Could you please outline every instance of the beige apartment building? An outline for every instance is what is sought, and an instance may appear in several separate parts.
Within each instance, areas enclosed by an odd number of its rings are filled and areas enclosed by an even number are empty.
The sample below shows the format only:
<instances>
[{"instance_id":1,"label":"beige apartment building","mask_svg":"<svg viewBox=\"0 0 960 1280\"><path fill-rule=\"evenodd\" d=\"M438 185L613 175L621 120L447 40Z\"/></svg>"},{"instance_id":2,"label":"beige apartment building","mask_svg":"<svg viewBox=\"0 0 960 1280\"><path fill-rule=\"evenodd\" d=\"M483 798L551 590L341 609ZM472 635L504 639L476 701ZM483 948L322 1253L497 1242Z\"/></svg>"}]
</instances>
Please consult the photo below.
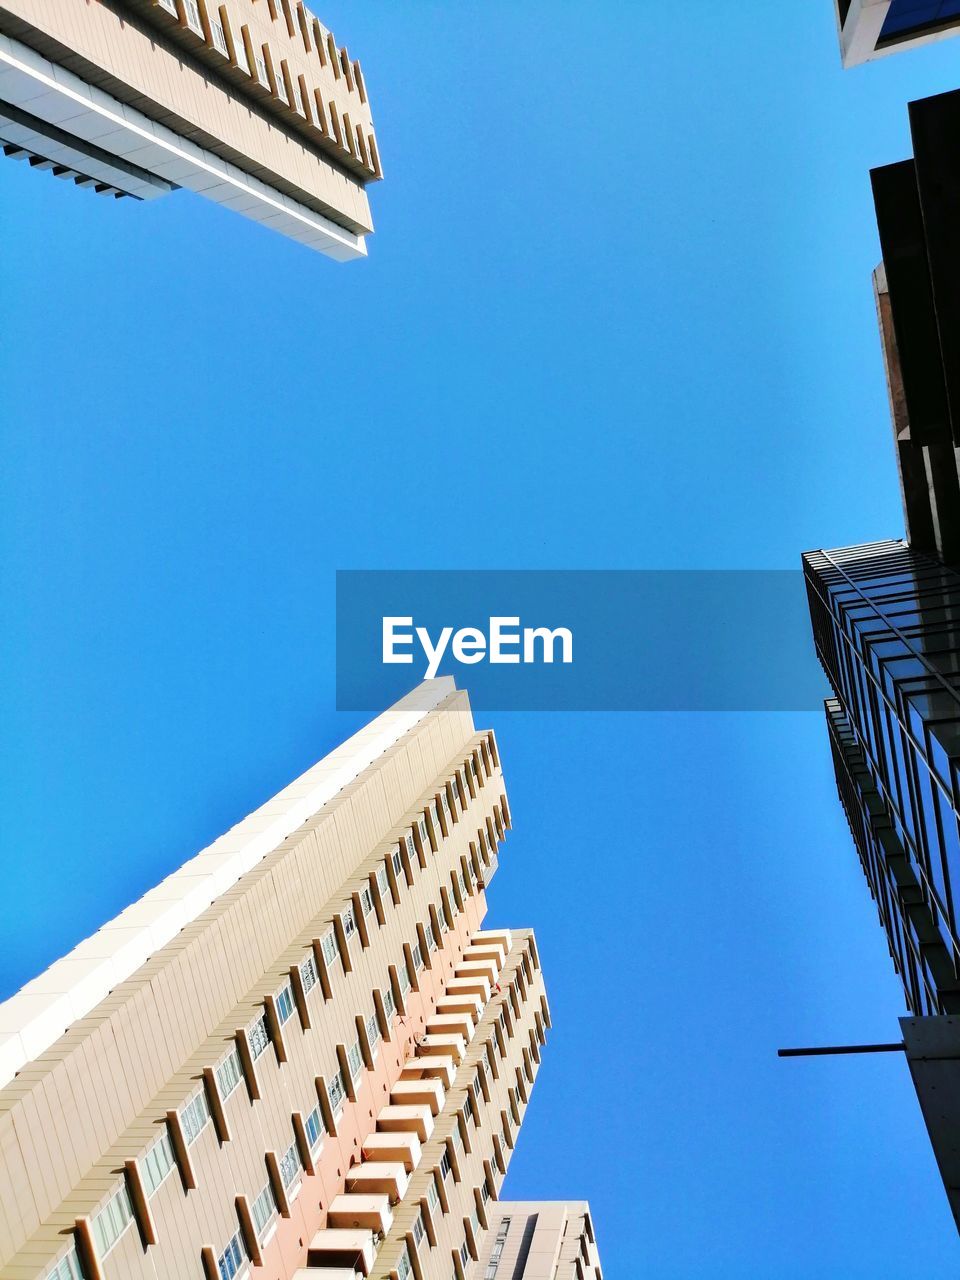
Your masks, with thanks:
<instances>
[{"instance_id":1,"label":"beige apartment building","mask_svg":"<svg viewBox=\"0 0 960 1280\"><path fill-rule=\"evenodd\" d=\"M467 1280L501 1211L496 1203L540 1062L550 1018L535 941L530 930L484 929L485 895L511 821L495 736L474 726L467 695L445 677L417 688L0 1006L0 1279L5 1280L309 1280Z\"/></svg>"},{"instance_id":2,"label":"beige apartment building","mask_svg":"<svg viewBox=\"0 0 960 1280\"><path fill-rule=\"evenodd\" d=\"M150 200L184 187L340 261L362 256L372 224L366 186L383 174L361 65L300 0L0 0L0 145L6 155L102 195Z\"/></svg>"},{"instance_id":3,"label":"beige apartment building","mask_svg":"<svg viewBox=\"0 0 960 1280\"><path fill-rule=\"evenodd\" d=\"M588 1204L584 1202L512 1202L500 1201L489 1215L490 1225L480 1257L467 1280L604 1280Z\"/></svg>"}]
</instances>

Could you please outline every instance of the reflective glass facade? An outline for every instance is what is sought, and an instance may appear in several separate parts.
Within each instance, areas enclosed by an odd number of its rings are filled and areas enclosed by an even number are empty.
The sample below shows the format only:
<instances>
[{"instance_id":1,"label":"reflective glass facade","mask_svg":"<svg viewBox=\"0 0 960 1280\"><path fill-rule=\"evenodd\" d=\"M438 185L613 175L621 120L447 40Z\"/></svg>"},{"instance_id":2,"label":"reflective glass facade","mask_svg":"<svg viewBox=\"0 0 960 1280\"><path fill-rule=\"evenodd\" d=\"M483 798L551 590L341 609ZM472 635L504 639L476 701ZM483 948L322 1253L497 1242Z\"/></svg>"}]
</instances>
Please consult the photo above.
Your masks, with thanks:
<instances>
[{"instance_id":1,"label":"reflective glass facade","mask_svg":"<svg viewBox=\"0 0 960 1280\"><path fill-rule=\"evenodd\" d=\"M882 45L885 41L898 40L960 21L960 0L892 0L881 30L878 45Z\"/></svg>"},{"instance_id":2,"label":"reflective glass facade","mask_svg":"<svg viewBox=\"0 0 960 1280\"><path fill-rule=\"evenodd\" d=\"M804 555L804 569L816 648L836 696L827 703L827 716L840 796L904 986L909 1009L915 1014L960 1012L960 933L958 923L960 885L960 574L896 541Z\"/></svg>"}]
</instances>

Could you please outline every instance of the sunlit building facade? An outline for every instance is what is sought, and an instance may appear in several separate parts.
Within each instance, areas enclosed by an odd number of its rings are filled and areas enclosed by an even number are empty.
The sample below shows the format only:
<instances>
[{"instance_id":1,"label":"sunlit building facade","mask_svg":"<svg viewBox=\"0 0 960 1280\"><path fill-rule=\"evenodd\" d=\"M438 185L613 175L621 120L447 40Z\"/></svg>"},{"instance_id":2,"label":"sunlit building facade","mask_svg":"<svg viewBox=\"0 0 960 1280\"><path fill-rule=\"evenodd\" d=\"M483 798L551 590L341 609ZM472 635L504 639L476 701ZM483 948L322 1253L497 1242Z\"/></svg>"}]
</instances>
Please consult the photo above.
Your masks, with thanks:
<instances>
[{"instance_id":1,"label":"sunlit building facade","mask_svg":"<svg viewBox=\"0 0 960 1280\"><path fill-rule=\"evenodd\" d=\"M480 1259L468 1276L468 1280L604 1280L589 1207L585 1202L542 1201L538 1202L511 1202L501 1201L495 1207Z\"/></svg>"},{"instance_id":2,"label":"sunlit building facade","mask_svg":"<svg viewBox=\"0 0 960 1280\"><path fill-rule=\"evenodd\" d=\"M415 690L0 1006L0 1277L4 1280L220 1280L259 1275L271 1279L463 1280L478 1261L540 1062L550 1016L532 932L484 927L485 893L511 822L495 737L474 727L467 695L442 678Z\"/></svg>"},{"instance_id":3,"label":"sunlit building facade","mask_svg":"<svg viewBox=\"0 0 960 1280\"><path fill-rule=\"evenodd\" d=\"M104 196L152 200L183 187L341 261L362 256L372 224L366 187L383 174L365 81L360 65L300 0L0 0L0 146L8 157Z\"/></svg>"}]
</instances>

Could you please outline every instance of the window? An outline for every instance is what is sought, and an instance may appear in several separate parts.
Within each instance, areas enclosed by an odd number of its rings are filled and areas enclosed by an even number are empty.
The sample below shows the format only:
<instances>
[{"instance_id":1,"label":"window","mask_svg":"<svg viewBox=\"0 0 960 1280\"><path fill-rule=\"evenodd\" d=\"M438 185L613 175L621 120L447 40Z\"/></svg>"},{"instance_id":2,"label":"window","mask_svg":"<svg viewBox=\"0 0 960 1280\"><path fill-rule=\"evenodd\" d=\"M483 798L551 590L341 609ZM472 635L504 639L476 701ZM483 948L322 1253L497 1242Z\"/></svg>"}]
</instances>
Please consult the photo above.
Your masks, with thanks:
<instances>
[{"instance_id":1,"label":"window","mask_svg":"<svg viewBox=\"0 0 960 1280\"><path fill-rule=\"evenodd\" d=\"M147 1195L152 1195L162 1183L174 1166L174 1154L169 1134L164 1133L152 1146L139 1162L141 1172Z\"/></svg>"},{"instance_id":2,"label":"window","mask_svg":"<svg viewBox=\"0 0 960 1280\"><path fill-rule=\"evenodd\" d=\"M406 995L411 988L411 981L406 966L404 965L399 968L398 975L399 986L402 995Z\"/></svg>"},{"instance_id":3,"label":"window","mask_svg":"<svg viewBox=\"0 0 960 1280\"><path fill-rule=\"evenodd\" d=\"M299 969L302 987L305 995L317 984L318 978L316 964L313 956L311 955L302 962Z\"/></svg>"},{"instance_id":4,"label":"window","mask_svg":"<svg viewBox=\"0 0 960 1280\"><path fill-rule=\"evenodd\" d=\"M431 1178L428 1186L427 1197L428 1205L431 1213L435 1213L440 1204L439 1192L437 1187L435 1178Z\"/></svg>"},{"instance_id":5,"label":"window","mask_svg":"<svg viewBox=\"0 0 960 1280\"><path fill-rule=\"evenodd\" d=\"M302 1166L295 1142L290 1147L281 1158L279 1165L282 1182L285 1189L289 1189L301 1172Z\"/></svg>"},{"instance_id":6,"label":"window","mask_svg":"<svg viewBox=\"0 0 960 1280\"><path fill-rule=\"evenodd\" d=\"M198 35L203 35L203 30L197 0L184 0L184 10L188 26Z\"/></svg>"},{"instance_id":7,"label":"window","mask_svg":"<svg viewBox=\"0 0 960 1280\"><path fill-rule=\"evenodd\" d=\"M376 1012L375 1012L368 1017L365 1024L368 1041L372 1053L380 1042L381 1034Z\"/></svg>"},{"instance_id":8,"label":"window","mask_svg":"<svg viewBox=\"0 0 960 1280\"><path fill-rule=\"evenodd\" d=\"M440 797L443 810L445 814L450 814L450 806L446 790L445 788L441 790Z\"/></svg>"},{"instance_id":9,"label":"window","mask_svg":"<svg viewBox=\"0 0 960 1280\"><path fill-rule=\"evenodd\" d=\"M75 1249L71 1248L67 1255L46 1275L45 1280L84 1280Z\"/></svg>"},{"instance_id":10,"label":"window","mask_svg":"<svg viewBox=\"0 0 960 1280\"><path fill-rule=\"evenodd\" d=\"M234 39L234 51L236 60L238 67L248 75L252 75L247 54L245 44L241 35Z\"/></svg>"},{"instance_id":11,"label":"window","mask_svg":"<svg viewBox=\"0 0 960 1280\"><path fill-rule=\"evenodd\" d=\"M117 1242L133 1220L133 1209L126 1186L122 1184L106 1205L95 1217L93 1223L93 1232L97 1245L99 1254L102 1259Z\"/></svg>"},{"instance_id":12,"label":"window","mask_svg":"<svg viewBox=\"0 0 960 1280\"><path fill-rule=\"evenodd\" d=\"M433 806L434 823L433 823L435 832L442 833L442 828L439 803L435 800Z\"/></svg>"},{"instance_id":13,"label":"window","mask_svg":"<svg viewBox=\"0 0 960 1280\"><path fill-rule=\"evenodd\" d=\"M239 1084L242 1078L242 1071L238 1051L234 1047L216 1069L216 1077L221 1097L224 1101Z\"/></svg>"},{"instance_id":14,"label":"window","mask_svg":"<svg viewBox=\"0 0 960 1280\"><path fill-rule=\"evenodd\" d=\"M269 1034L266 1023L265 1015L261 1015L247 1028L247 1036L252 1058L255 1060L262 1054L269 1044Z\"/></svg>"},{"instance_id":15,"label":"window","mask_svg":"<svg viewBox=\"0 0 960 1280\"><path fill-rule=\"evenodd\" d=\"M462 1265L465 1269L468 1265L469 1259L469 1250L465 1239L460 1247L459 1254Z\"/></svg>"},{"instance_id":16,"label":"window","mask_svg":"<svg viewBox=\"0 0 960 1280\"><path fill-rule=\"evenodd\" d=\"M452 1166L448 1151L444 1149L440 1162L439 1167L442 1178L446 1179L452 1171Z\"/></svg>"},{"instance_id":17,"label":"window","mask_svg":"<svg viewBox=\"0 0 960 1280\"><path fill-rule=\"evenodd\" d=\"M210 1119L210 1111L204 1090L202 1088L180 1109L180 1118L187 1144L191 1144L198 1136Z\"/></svg>"},{"instance_id":18,"label":"window","mask_svg":"<svg viewBox=\"0 0 960 1280\"><path fill-rule=\"evenodd\" d=\"M395 874L398 880L405 875L403 865L402 852L399 845L394 851L392 855L392 863Z\"/></svg>"},{"instance_id":19,"label":"window","mask_svg":"<svg viewBox=\"0 0 960 1280\"><path fill-rule=\"evenodd\" d=\"M283 73L282 65L277 65L275 68L274 80L275 79L277 95L283 102L289 105L289 99Z\"/></svg>"},{"instance_id":20,"label":"window","mask_svg":"<svg viewBox=\"0 0 960 1280\"><path fill-rule=\"evenodd\" d=\"M418 821L419 832L421 837L422 845L425 850L430 847L429 837L425 820L422 816Z\"/></svg>"},{"instance_id":21,"label":"window","mask_svg":"<svg viewBox=\"0 0 960 1280\"><path fill-rule=\"evenodd\" d=\"M391 988L387 987L383 994L382 999L385 1017L389 1021L394 1015L396 1011L396 1005L393 993Z\"/></svg>"},{"instance_id":22,"label":"window","mask_svg":"<svg viewBox=\"0 0 960 1280\"><path fill-rule=\"evenodd\" d=\"M258 1239L262 1244L265 1237L278 1212L276 1202L271 1185L268 1181L254 1201L251 1207L251 1213Z\"/></svg>"},{"instance_id":23,"label":"window","mask_svg":"<svg viewBox=\"0 0 960 1280\"><path fill-rule=\"evenodd\" d=\"M321 940L321 949L324 960L328 967L333 965L339 954L334 928L330 928Z\"/></svg>"},{"instance_id":24,"label":"window","mask_svg":"<svg viewBox=\"0 0 960 1280\"><path fill-rule=\"evenodd\" d=\"M490 1191L489 1186L485 1178L481 1185L480 1189L481 1201L485 1204L490 1200Z\"/></svg>"},{"instance_id":25,"label":"window","mask_svg":"<svg viewBox=\"0 0 960 1280\"><path fill-rule=\"evenodd\" d=\"M475 1113L474 1108L473 1101L469 1093L464 1100L463 1113L464 1119L467 1120L472 1119Z\"/></svg>"},{"instance_id":26,"label":"window","mask_svg":"<svg viewBox=\"0 0 960 1280\"><path fill-rule=\"evenodd\" d=\"M175 17L179 17L176 2L176 0L158 0L161 6Z\"/></svg>"},{"instance_id":27,"label":"window","mask_svg":"<svg viewBox=\"0 0 960 1280\"><path fill-rule=\"evenodd\" d=\"M424 964L421 945L420 947L419 941L413 948L412 955L415 971L422 969Z\"/></svg>"},{"instance_id":28,"label":"window","mask_svg":"<svg viewBox=\"0 0 960 1280\"><path fill-rule=\"evenodd\" d=\"M398 1280L408 1280L412 1274L412 1266L407 1247L405 1244L398 1260L397 1269Z\"/></svg>"},{"instance_id":29,"label":"window","mask_svg":"<svg viewBox=\"0 0 960 1280\"><path fill-rule=\"evenodd\" d=\"M220 1280L233 1280L241 1271L246 1260L246 1254L239 1231L237 1231L226 1246L217 1263Z\"/></svg>"},{"instance_id":30,"label":"window","mask_svg":"<svg viewBox=\"0 0 960 1280\"><path fill-rule=\"evenodd\" d=\"M342 913L341 918L345 937L348 938L356 931L356 921L353 907L351 905Z\"/></svg>"},{"instance_id":31,"label":"window","mask_svg":"<svg viewBox=\"0 0 960 1280\"><path fill-rule=\"evenodd\" d=\"M219 14L211 4L208 8L208 16L214 47L225 57L229 57L229 52L224 29Z\"/></svg>"},{"instance_id":32,"label":"window","mask_svg":"<svg viewBox=\"0 0 960 1280\"><path fill-rule=\"evenodd\" d=\"M269 80L265 58L262 52L255 51L254 55L257 79L262 86L269 89Z\"/></svg>"},{"instance_id":33,"label":"window","mask_svg":"<svg viewBox=\"0 0 960 1280\"><path fill-rule=\"evenodd\" d=\"M313 1153L321 1145L324 1134L324 1130L320 1115L319 1107L314 1107L313 1111L308 1115L304 1123L305 1130L310 1149Z\"/></svg>"},{"instance_id":34,"label":"window","mask_svg":"<svg viewBox=\"0 0 960 1280\"><path fill-rule=\"evenodd\" d=\"M294 1000L291 986L288 982L280 989L275 998L275 1003L277 1015L279 1021L282 1025L290 1018L294 1011Z\"/></svg>"},{"instance_id":35,"label":"window","mask_svg":"<svg viewBox=\"0 0 960 1280\"><path fill-rule=\"evenodd\" d=\"M327 1082L328 1095L332 1111L335 1117L343 1109L346 1093L342 1072L338 1070Z\"/></svg>"},{"instance_id":36,"label":"window","mask_svg":"<svg viewBox=\"0 0 960 1280\"><path fill-rule=\"evenodd\" d=\"M458 869L456 873L457 880L462 898L468 896L468 889L462 869Z\"/></svg>"},{"instance_id":37,"label":"window","mask_svg":"<svg viewBox=\"0 0 960 1280\"><path fill-rule=\"evenodd\" d=\"M363 1065L362 1055L359 1042L355 1042L348 1051L347 1058L352 1081L355 1082L361 1073Z\"/></svg>"},{"instance_id":38,"label":"window","mask_svg":"<svg viewBox=\"0 0 960 1280\"><path fill-rule=\"evenodd\" d=\"M428 923L425 927L424 932L427 943L428 951L436 950L437 942L433 928L432 923Z\"/></svg>"},{"instance_id":39,"label":"window","mask_svg":"<svg viewBox=\"0 0 960 1280\"><path fill-rule=\"evenodd\" d=\"M484 1280L495 1280L496 1275L503 1250L511 1219L507 1217L501 1220L491 1251L489 1259L484 1275ZM483 1187L486 1191L486 1183Z\"/></svg>"},{"instance_id":40,"label":"window","mask_svg":"<svg viewBox=\"0 0 960 1280\"><path fill-rule=\"evenodd\" d=\"M365 918L374 910L374 903L371 889L367 886L360 892L360 899L362 911Z\"/></svg>"},{"instance_id":41,"label":"window","mask_svg":"<svg viewBox=\"0 0 960 1280\"><path fill-rule=\"evenodd\" d=\"M419 1251L420 1245L425 1234L425 1229L423 1220L422 1211L419 1211L413 1223L412 1232L415 1247Z\"/></svg>"},{"instance_id":42,"label":"window","mask_svg":"<svg viewBox=\"0 0 960 1280\"><path fill-rule=\"evenodd\" d=\"M376 883L381 896L385 898L389 895L389 879L385 864L378 865L376 873Z\"/></svg>"},{"instance_id":43,"label":"window","mask_svg":"<svg viewBox=\"0 0 960 1280\"><path fill-rule=\"evenodd\" d=\"M416 848L412 834L406 834L405 839L407 852L412 865L413 860L416 859Z\"/></svg>"}]
</instances>

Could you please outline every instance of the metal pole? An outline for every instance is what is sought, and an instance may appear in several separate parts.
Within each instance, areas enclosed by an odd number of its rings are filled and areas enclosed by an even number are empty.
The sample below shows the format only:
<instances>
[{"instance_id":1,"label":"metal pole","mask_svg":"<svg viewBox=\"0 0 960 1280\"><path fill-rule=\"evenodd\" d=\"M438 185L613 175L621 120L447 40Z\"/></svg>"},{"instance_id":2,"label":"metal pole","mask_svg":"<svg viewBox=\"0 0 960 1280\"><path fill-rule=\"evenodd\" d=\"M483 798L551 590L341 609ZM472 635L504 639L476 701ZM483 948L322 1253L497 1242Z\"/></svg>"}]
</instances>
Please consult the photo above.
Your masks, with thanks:
<instances>
[{"instance_id":1,"label":"metal pole","mask_svg":"<svg viewBox=\"0 0 960 1280\"><path fill-rule=\"evenodd\" d=\"M904 1051L905 1047L904 1042L863 1045L831 1046L799 1048L782 1048L778 1050L778 1057L784 1058L790 1057L838 1055L884 1052Z\"/></svg>"}]
</instances>

